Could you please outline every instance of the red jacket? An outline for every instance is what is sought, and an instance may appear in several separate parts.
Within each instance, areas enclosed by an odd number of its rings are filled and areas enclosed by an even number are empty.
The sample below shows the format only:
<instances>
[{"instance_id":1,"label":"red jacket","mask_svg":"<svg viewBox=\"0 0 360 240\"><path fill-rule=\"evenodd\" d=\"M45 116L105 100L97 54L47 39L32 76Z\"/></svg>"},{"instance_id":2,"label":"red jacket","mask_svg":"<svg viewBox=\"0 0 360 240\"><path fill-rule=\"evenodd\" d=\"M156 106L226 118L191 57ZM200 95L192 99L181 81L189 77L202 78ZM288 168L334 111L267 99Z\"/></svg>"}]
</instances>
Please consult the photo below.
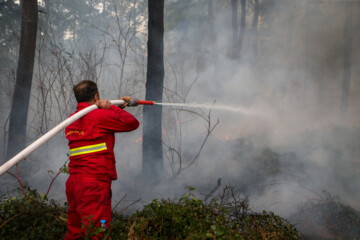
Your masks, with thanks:
<instances>
[{"instance_id":1,"label":"red jacket","mask_svg":"<svg viewBox=\"0 0 360 240\"><path fill-rule=\"evenodd\" d=\"M96 109L69 125L65 130L66 137L69 141L70 154L69 173L72 175L97 177L114 180L117 179L114 154L113 149L115 141L114 132L125 132L134 130L139 127L139 122L134 116L114 105L113 105L108 109ZM77 107L77 111L70 115L70 116L91 105L85 102L80 102Z\"/></svg>"}]
</instances>

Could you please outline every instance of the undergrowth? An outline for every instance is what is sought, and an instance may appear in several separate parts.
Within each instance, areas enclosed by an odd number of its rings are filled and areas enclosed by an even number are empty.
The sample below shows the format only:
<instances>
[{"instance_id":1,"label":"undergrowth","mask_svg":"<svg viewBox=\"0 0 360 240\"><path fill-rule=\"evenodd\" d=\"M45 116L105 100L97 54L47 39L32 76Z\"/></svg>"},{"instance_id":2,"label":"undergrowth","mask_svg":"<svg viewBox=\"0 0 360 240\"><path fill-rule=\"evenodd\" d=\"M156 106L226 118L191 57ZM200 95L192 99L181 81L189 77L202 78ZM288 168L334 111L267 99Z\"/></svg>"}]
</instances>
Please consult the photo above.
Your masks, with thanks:
<instances>
[{"instance_id":1,"label":"undergrowth","mask_svg":"<svg viewBox=\"0 0 360 240\"><path fill-rule=\"evenodd\" d=\"M284 219L270 212L252 213L248 207L247 199L239 199L234 194L230 194L228 198L222 195L218 198L213 198L210 204L206 204L202 201L198 199L191 193L185 194L177 201L155 199L142 210L136 213L130 218L129 239L180 239L265 239L300 239L301 236L294 226L289 223ZM224 188L226 194L233 190L233 188Z\"/></svg>"},{"instance_id":2,"label":"undergrowth","mask_svg":"<svg viewBox=\"0 0 360 240\"><path fill-rule=\"evenodd\" d=\"M179 239L300 239L300 234L295 227L282 218L270 212L254 213L248 207L248 202L246 198L240 199L233 194L233 188L225 188L222 196L215 198L208 204L198 199L193 195L191 190L180 198L175 200L155 199L141 210L131 215L125 215L113 213L113 221L108 235L113 239L126 239L130 240L141 239L170 239L174 240ZM25 189L29 198L21 196L3 198L0 204L0 239L63 239L66 234L66 222L67 218L66 206L61 206L52 200L43 199L35 190ZM92 232L97 234L100 230L90 226Z\"/></svg>"},{"instance_id":3,"label":"undergrowth","mask_svg":"<svg viewBox=\"0 0 360 240\"><path fill-rule=\"evenodd\" d=\"M67 219L67 214L66 209L58 204L53 200L48 200L38 194L36 190L27 189L25 189L27 196L21 195L3 198L0 204L0 239L9 240L48 239L48 240L55 239L64 239L67 229L66 223Z\"/></svg>"},{"instance_id":4,"label":"undergrowth","mask_svg":"<svg viewBox=\"0 0 360 240\"><path fill-rule=\"evenodd\" d=\"M324 190L322 197L317 200L307 201L304 205L300 207L298 212L291 217L292 222L296 222L298 227L302 230L307 239L316 239L320 240L331 239L345 239L360 240L360 212L350 206L343 203L338 196L334 196Z\"/></svg>"}]
</instances>

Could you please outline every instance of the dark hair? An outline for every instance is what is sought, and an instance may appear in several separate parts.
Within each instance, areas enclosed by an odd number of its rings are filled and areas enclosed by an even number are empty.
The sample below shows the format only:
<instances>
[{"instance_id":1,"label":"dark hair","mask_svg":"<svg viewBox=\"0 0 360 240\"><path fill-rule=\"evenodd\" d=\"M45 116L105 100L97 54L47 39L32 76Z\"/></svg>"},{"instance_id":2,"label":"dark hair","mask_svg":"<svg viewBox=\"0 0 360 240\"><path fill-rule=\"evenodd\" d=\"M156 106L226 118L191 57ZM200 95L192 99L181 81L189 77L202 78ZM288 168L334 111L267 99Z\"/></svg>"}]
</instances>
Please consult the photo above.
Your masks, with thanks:
<instances>
[{"instance_id":1,"label":"dark hair","mask_svg":"<svg viewBox=\"0 0 360 240\"><path fill-rule=\"evenodd\" d=\"M83 80L76 85L75 85L73 89L74 91L75 97L78 103L81 102L88 102L94 99L96 93L97 94L98 94L98 90L97 85L96 83L90 80Z\"/></svg>"}]
</instances>

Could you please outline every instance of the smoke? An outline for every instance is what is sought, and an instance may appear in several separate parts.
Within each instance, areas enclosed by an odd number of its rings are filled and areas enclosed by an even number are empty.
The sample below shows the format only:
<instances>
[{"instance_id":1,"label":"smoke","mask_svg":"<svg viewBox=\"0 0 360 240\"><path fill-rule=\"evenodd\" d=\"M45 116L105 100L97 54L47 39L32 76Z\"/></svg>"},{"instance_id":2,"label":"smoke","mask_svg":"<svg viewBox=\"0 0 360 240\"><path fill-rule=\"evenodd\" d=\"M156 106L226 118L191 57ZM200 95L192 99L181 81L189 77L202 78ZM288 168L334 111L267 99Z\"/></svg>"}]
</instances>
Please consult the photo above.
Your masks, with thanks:
<instances>
[{"instance_id":1,"label":"smoke","mask_svg":"<svg viewBox=\"0 0 360 240\"><path fill-rule=\"evenodd\" d=\"M344 72L343 62L345 41L343 37L346 11L345 6L338 3L311 1L297 1L263 1L259 28L259 51L256 65L251 64L250 60L255 58L251 49L252 33L251 27L252 13L249 9L247 19L247 29L240 59L229 59L228 50L231 43L231 31L230 8L224 3L213 3L220 8L214 13L215 17L216 40L209 44L208 23L188 25L187 19L167 33L168 49L175 48L175 39L181 39L181 52L173 56L168 56L168 60L184 82L183 85L192 86L185 98L187 103L204 103L216 106L233 106L262 114L256 116L223 111L213 108L211 112L212 124L219 118L219 124L212 133L199 158L192 167L184 170L176 179L179 184L173 184L168 188L175 192L180 191L184 185L193 185L200 195L209 192L216 184L217 178L222 178L222 184L230 183L236 185L239 191L249 195L255 209L270 209L284 216L290 215L296 211L299 204L310 199L320 199L324 190L339 196L346 202L357 208L359 196L355 188L359 184L358 169L359 120L358 97L359 85L357 81L359 70L355 67L359 60L359 55L356 51L359 39L359 31L354 29L359 20L353 20L353 47L350 103L346 113L341 112L342 83ZM206 123L196 116L192 118L187 111L179 113L173 108L164 106L164 115L176 115L164 117L174 125L172 135L181 128L183 163L191 161L203 139L206 132ZM168 70L167 87L181 93L180 83L168 81L175 78ZM184 99L166 96L165 101L180 102ZM359 12L359 6L356 2L353 10L354 14ZM200 27L190 36L191 26ZM196 64L201 60L203 68L199 69ZM206 115L209 110L197 109ZM181 63L184 70L175 68ZM254 6L249 2L248 9ZM189 60L183 64L184 58ZM180 189L173 190L178 185Z\"/></svg>"}]
</instances>

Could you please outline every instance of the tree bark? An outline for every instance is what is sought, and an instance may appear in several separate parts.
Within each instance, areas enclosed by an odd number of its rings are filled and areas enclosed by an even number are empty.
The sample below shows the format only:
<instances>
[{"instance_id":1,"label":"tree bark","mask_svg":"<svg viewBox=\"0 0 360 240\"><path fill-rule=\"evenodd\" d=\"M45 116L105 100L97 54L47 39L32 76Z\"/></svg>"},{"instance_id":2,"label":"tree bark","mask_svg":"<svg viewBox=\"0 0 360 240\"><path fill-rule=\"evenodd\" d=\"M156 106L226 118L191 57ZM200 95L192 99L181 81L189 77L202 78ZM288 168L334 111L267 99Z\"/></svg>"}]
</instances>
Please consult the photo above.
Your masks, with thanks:
<instances>
[{"instance_id":1,"label":"tree bark","mask_svg":"<svg viewBox=\"0 0 360 240\"><path fill-rule=\"evenodd\" d=\"M209 26L211 43L215 43L217 39L216 33L215 30L214 18L213 5L213 0L208 0L207 2L208 8L208 12Z\"/></svg>"},{"instance_id":2,"label":"tree bark","mask_svg":"<svg viewBox=\"0 0 360 240\"><path fill-rule=\"evenodd\" d=\"M234 58L238 58L238 18L238 0L231 0L232 24L232 48L230 54L230 56Z\"/></svg>"},{"instance_id":3,"label":"tree bark","mask_svg":"<svg viewBox=\"0 0 360 240\"><path fill-rule=\"evenodd\" d=\"M198 51L196 51L197 55L196 68L198 74L201 74L207 67L209 62L216 62L216 56L215 58L216 50L216 40L217 36L216 36L214 19L213 6L213 0L206 0L207 10L206 21L200 17L198 21L199 41Z\"/></svg>"},{"instance_id":4,"label":"tree bark","mask_svg":"<svg viewBox=\"0 0 360 240\"><path fill-rule=\"evenodd\" d=\"M26 133L27 119L29 104L33 71L36 42L38 11L37 0L28 0L22 2L22 17L21 34L19 55L15 87L12 102L10 115L9 134L7 152L7 161L26 146Z\"/></svg>"},{"instance_id":5,"label":"tree bark","mask_svg":"<svg viewBox=\"0 0 360 240\"><path fill-rule=\"evenodd\" d=\"M240 27L239 40L238 45L239 43L238 49L238 53L240 58L243 42L245 33L246 25L246 0L241 0L241 18Z\"/></svg>"},{"instance_id":6,"label":"tree bark","mask_svg":"<svg viewBox=\"0 0 360 240\"><path fill-rule=\"evenodd\" d=\"M254 5L254 15L252 25L252 36L253 34L252 43L252 51L253 49L252 64L255 65L256 65L258 52L258 20L260 9L260 7L259 0L255 0Z\"/></svg>"},{"instance_id":7,"label":"tree bark","mask_svg":"<svg viewBox=\"0 0 360 240\"><path fill-rule=\"evenodd\" d=\"M164 45L163 39L164 35L164 0L159 0L155 1L149 0L148 5L149 18L148 25L148 41L147 45L148 49L146 91L146 99L153 100L156 102L162 102L164 75L164 61L163 57ZM143 115L143 127L142 174L146 179L157 180L164 171L162 145L162 106L144 106Z\"/></svg>"},{"instance_id":8,"label":"tree bark","mask_svg":"<svg viewBox=\"0 0 360 240\"><path fill-rule=\"evenodd\" d=\"M231 0L232 10L232 33L233 31L232 38L232 49L230 53L230 57L236 59L240 58L243 41L245 33L246 23L246 0L241 0L241 14L240 27L240 31L238 31L238 0Z\"/></svg>"},{"instance_id":9,"label":"tree bark","mask_svg":"<svg viewBox=\"0 0 360 240\"><path fill-rule=\"evenodd\" d=\"M352 31L353 7L353 3L354 2L350 1L345 3L345 13L344 36L344 59L343 64L344 72L342 86L342 87L341 110L343 114L347 112L348 107L349 97L350 85L351 77L352 51L351 53L352 45Z\"/></svg>"}]
</instances>

